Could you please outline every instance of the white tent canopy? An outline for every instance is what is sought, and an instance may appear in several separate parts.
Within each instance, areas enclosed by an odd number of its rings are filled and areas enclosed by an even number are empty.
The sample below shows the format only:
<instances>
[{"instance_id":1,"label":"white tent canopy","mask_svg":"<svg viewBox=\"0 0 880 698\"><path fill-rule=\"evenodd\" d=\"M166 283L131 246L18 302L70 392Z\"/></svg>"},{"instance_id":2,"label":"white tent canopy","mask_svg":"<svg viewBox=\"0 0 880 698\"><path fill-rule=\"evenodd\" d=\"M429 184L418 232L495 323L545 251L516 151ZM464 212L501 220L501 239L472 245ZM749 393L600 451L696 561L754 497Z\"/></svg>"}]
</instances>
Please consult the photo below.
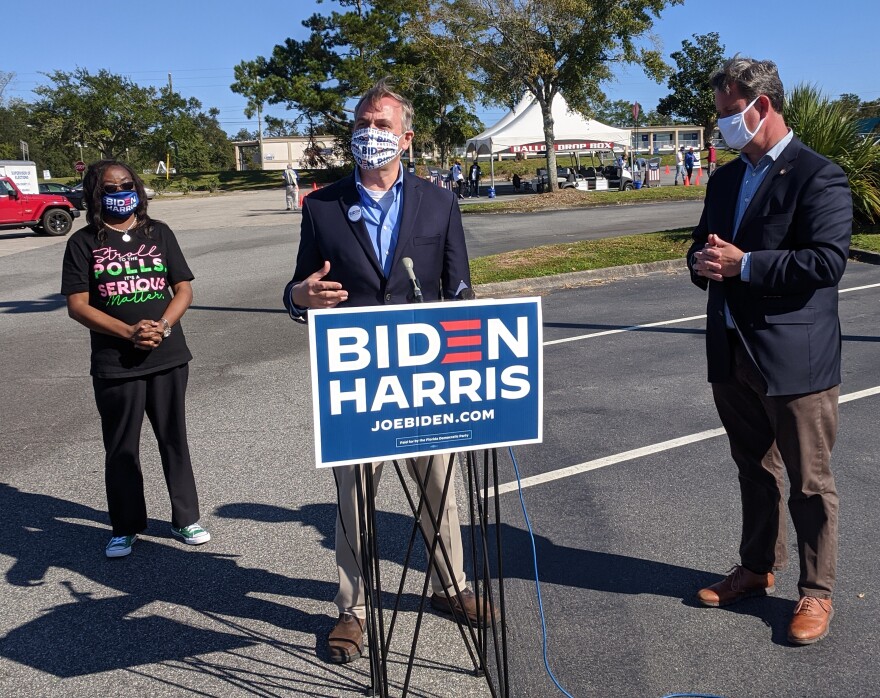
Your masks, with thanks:
<instances>
[{"instance_id":1,"label":"white tent canopy","mask_svg":"<svg viewBox=\"0 0 880 698\"><path fill-rule=\"evenodd\" d=\"M536 152L544 149L544 138L543 119L539 102L528 93L516 107L494 125L475 137L467 140L465 152L469 155L494 154L505 151L514 152ZM615 146L630 148L630 130L612 127L582 116L570 110L563 97L557 93L552 104L552 113L554 121L554 140L558 143L557 150L567 152L578 150L609 149ZM591 149L590 144L597 146Z\"/></svg>"}]
</instances>

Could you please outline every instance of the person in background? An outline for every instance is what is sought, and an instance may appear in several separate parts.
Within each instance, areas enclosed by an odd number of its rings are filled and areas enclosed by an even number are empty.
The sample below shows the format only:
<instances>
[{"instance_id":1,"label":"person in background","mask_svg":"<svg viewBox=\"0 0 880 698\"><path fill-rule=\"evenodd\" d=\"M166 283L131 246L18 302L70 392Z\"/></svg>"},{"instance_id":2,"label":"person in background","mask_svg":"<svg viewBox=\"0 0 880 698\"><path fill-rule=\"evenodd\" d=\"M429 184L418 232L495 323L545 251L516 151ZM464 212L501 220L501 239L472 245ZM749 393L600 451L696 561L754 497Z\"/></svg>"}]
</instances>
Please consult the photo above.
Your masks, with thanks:
<instances>
[{"instance_id":1,"label":"person in background","mask_svg":"<svg viewBox=\"0 0 880 698\"><path fill-rule=\"evenodd\" d=\"M192 275L171 228L147 215L147 199L142 181L127 164L105 159L89 166L83 183L88 225L70 236L63 259L61 293L66 296L69 316L91 330L91 374L105 450L105 482L112 536L104 552L108 558L128 556L139 534L147 528L147 515L140 458L140 436L145 413L156 436L171 506L171 534L187 544L198 545L210 541L210 535L199 523L199 504L186 432L185 399L191 355L179 322L192 302Z\"/></svg>"},{"instance_id":2,"label":"person in background","mask_svg":"<svg viewBox=\"0 0 880 698\"><path fill-rule=\"evenodd\" d=\"M463 196L462 192L464 181L464 177L460 161L456 160L453 164L450 170L451 177L456 188L457 198L462 200Z\"/></svg>"},{"instance_id":3,"label":"person in background","mask_svg":"<svg viewBox=\"0 0 880 698\"><path fill-rule=\"evenodd\" d=\"M298 175L291 162L283 172L283 179L285 183L286 201L286 210L297 210L299 206L299 198Z\"/></svg>"},{"instance_id":4,"label":"person in background","mask_svg":"<svg viewBox=\"0 0 880 698\"><path fill-rule=\"evenodd\" d=\"M688 183L693 183L693 171L695 160L694 151L692 147L687 150L684 156L684 165L687 179Z\"/></svg>"},{"instance_id":5,"label":"person in background","mask_svg":"<svg viewBox=\"0 0 880 698\"><path fill-rule=\"evenodd\" d=\"M707 174L710 178L714 172L716 168L717 162L717 152L715 146L710 142L708 149L708 167Z\"/></svg>"},{"instance_id":6,"label":"person in background","mask_svg":"<svg viewBox=\"0 0 880 698\"><path fill-rule=\"evenodd\" d=\"M642 182L642 186L648 187L647 176L647 171L648 165L647 161L644 157L640 156L636 158L635 163L636 172L633 174Z\"/></svg>"},{"instance_id":7,"label":"person in background","mask_svg":"<svg viewBox=\"0 0 880 698\"><path fill-rule=\"evenodd\" d=\"M676 167L674 184L679 185L679 177L683 185L685 174L684 165L684 146L681 146L675 153L675 161Z\"/></svg>"},{"instance_id":8,"label":"person in background","mask_svg":"<svg viewBox=\"0 0 880 698\"><path fill-rule=\"evenodd\" d=\"M775 63L737 56L727 61L711 78L722 138L741 156L720 168L708 181L704 208L687 257L693 283L708 291L706 339L708 378L738 472L742 511L739 562L724 579L697 592L697 600L705 606L724 606L750 597L770 595L775 589L775 573L786 564L785 473L789 479L788 509L794 523L799 559L798 600L788 627L788 641L802 646L825 638L834 612L832 598L836 577L838 542L838 495L829 463L838 428L838 403L841 374L841 334L838 313L838 285L846 268L852 227L852 199L846 175L840 167L802 144L783 120L784 91Z\"/></svg>"},{"instance_id":9,"label":"person in background","mask_svg":"<svg viewBox=\"0 0 880 698\"><path fill-rule=\"evenodd\" d=\"M469 170L469 175L468 177L470 190L469 193L469 197L474 197L479 198L479 190L481 175L481 169L477 161L475 159Z\"/></svg>"},{"instance_id":10,"label":"person in background","mask_svg":"<svg viewBox=\"0 0 880 698\"><path fill-rule=\"evenodd\" d=\"M356 104L351 147L357 165L351 175L308 196L305 201L300 242L293 279L285 287L283 301L293 320L306 322L310 309L400 304L413 301L413 288L400 259L410 257L419 276L425 301L471 297L469 263L460 211L451 193L404 172L399 159L414 138L412 102L393 91L386 80L381 80ZM328 655L332 663L347 663L361 657L366 614L364 586L359 568L360 541L356 502L356 465L332 467L338 498L335 544L339 586L335 601L340 616L327 638ZM473 624L488 617L485 609L479 614L474 592L466 586L458 511L453 488L447 495L440 535L454 568L449 570L438 553L432 566L432 607L441 612L469 618ZM408 460L410 476L424 478L428 472L427 499L435 513L439 508L448 471L448 454ZM428 540L434 535L426 507L421 520ZM374 481L378 488L383 463L373 463ZM417 212L408 218L407 211Z\"/></svg>"},{"instance_id":11,"label":"person in background","mask_svg":"<svg viewBox=\"0 0 880 698\"><path fill-rule=\"evenodd\" d=\"M512 177L512 181L513 187L515 192L520 192L521 186L521 178L518 173L514 173Z\"/></svg>"}]
</instances>

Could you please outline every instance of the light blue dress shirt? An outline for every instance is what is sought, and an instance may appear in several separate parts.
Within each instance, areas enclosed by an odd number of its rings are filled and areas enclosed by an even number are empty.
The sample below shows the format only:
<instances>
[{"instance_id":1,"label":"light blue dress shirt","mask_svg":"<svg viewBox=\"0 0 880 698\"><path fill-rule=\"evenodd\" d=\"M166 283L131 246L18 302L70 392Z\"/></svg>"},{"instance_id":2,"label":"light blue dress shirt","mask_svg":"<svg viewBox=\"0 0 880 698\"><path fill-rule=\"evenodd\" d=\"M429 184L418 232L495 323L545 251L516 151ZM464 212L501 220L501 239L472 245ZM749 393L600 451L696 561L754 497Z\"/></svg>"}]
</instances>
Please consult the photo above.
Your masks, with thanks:
<instances>
[{"instance_id":1,"label":"light blue dress shirt","mask_svg":"<svg viewBox=\"0 0 880 698\"><path fill-rule=\"evenodd\" d=\"M400 213L402 209L403 197L403 170L402 165L398 177L389 191L390 197L381 202L374 199L363 185L360 176L359 169L355 168L355 184L360 196L363 220L374 251L386 278L390 275L392 263L400 229Z\"/></svg>"},{"instance_id":2,"label":"light blue dress shirt","mask_svg":"<svg viewBox=\"0 0 880 698\"><path fill-rule=\"evenodd\" d=\"M753 166L747 156L741 152L740 157L746 165L735 211L735 219L732 238L735 242L741 221L744 215L774 162L791 141L794 133L790 131ZM741 261L741 279L746 282L750 282L750 252L745 252ZM725 301L725 316L727 327L733 329L734 325Z\"/></svg>"}]
</instances>

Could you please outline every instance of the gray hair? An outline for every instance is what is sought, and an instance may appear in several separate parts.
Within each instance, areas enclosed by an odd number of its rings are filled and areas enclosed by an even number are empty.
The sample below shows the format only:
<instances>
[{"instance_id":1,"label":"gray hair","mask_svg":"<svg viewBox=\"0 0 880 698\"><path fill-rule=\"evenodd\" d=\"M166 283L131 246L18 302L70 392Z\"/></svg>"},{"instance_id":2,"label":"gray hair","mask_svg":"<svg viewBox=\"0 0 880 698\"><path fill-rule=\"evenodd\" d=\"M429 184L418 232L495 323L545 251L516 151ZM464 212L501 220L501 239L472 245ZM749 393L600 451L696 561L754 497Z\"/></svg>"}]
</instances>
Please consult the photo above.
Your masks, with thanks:
<instances>
[{"instance_id":1,"label":"gray hair","mask_svg":"<svg viewBox=\"0 0 880 698\"><path fill-rule=\"evenodd\" d=\"M364 104L376 105L381 99L388 97L399 103L402 109L402 123L404 131L411 131L413 126L414 107L410 100L395 92L391 88L391 79L387 77L381 79L363 95L356 105L354 112L355 121L358 118L361 108Z\"/></svg>"},{"instance_id":2,"label":"gray hair","mask_svg":"<svg viewBox=\"0 0 880 698\"><path fill-rule=\"evenodd\" d=\"M727 60L710 78L710 84L714 90L729 94L731 85L736 85L739 91L747 101L751 102L760 95L767 95L775 112L782 113L784 98L784 89L775 63L768 60L758 60L736 54L733 58Z\"/></svg>"}]
</instances>

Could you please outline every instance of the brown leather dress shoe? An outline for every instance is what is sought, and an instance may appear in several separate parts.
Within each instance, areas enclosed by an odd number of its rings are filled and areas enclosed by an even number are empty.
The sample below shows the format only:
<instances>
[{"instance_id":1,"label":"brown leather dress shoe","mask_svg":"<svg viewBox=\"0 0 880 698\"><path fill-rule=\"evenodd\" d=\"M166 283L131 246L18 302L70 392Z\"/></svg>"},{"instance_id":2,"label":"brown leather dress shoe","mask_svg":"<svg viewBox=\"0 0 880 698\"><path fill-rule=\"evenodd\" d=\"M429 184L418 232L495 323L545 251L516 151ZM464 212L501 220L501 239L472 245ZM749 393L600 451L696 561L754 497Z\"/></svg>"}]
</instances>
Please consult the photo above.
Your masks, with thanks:
<instances>
[{"instance_id":1,"label":"brown leather dress shoe","mask_svg":"<svg viewBox=\"0 0 880 698\"><path fill-rule=\"evenodd\" d=\"M775 581L773 573L757 574L738 564L730 570L724 580L698 591L697 600L703 605L713 607L726 606L750 597L770 595L775 591Z\"/></svg>"},{"instance_id":2,"label":"brown leather dress shoe","mask_svg":"<svg viewBox=\"0 0 880 698\"><path fill-rule=\"evenodd\" d=\"M329 662L339 664L349 663L361 657L363 650L363 638L365 621L358 618L352 614L343 611L328 637Z\"/></svg>"},{"instance_id":3,"label":"brown leather dress shoe","mask_svg":"<svg viewBox=\"0 0 880 698\"><path fill-rule=\"evenodd\" d=\"M473 626L489 624L492 616L497 621L499 617L498 608L490 607L486 594L481 595L481 601L482 607L478 624L476 596L472 590L466 586L458 596L450 594L451 604L444 593L434 593L431 598L431 604L434 609L440 612L461 617L462 609Z\"/></svg>"},{"instance_id":4,"label":"brown leather dress shoe","mask_svg":"<svg viewBox=\"0 0 880 698\"><path fill-rule=\"evenodd\" d=\"M831 599L822 599L815 597L805 596L800 599L794 610L788 633L789 642L800 645L812 644L822 639L828 634L830 622L834 613Z\"/></svg>"}]
</instances>

